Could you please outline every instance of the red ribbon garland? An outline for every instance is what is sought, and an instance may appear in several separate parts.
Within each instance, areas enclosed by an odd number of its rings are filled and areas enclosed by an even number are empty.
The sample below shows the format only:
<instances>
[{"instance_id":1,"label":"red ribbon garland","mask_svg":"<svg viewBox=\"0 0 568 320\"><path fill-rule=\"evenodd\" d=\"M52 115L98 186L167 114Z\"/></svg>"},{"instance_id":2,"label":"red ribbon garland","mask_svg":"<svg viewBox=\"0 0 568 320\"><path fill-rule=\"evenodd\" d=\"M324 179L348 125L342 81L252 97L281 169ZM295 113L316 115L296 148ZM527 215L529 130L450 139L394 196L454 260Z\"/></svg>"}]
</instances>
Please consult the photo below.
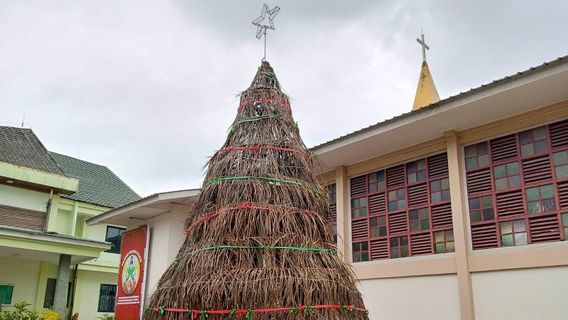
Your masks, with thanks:
<instances>
[{"instance_id":1,"label":"red ribbon garland","mask_svg":"<svg viewBox=\"0 0 568 320\"><path fill-rule=\"evenodd\" d=\"M274 312L289 311L297 309L303 312L306 308L310 307L313 309L343 309L343 306L338 304L332 304L328 305L318 305L308 306L304 305L297 307L277 307L269 308L247 309L240 309L236 310L236 314L239 316L246 314L250 310L255 313L265 313ZM200 312L204 311L208 314L216 314L220 315L227 314L231 314L234 310L198 310L192 309L170 308L165 308L161 309L168 312L187 313L191 312L193 314L193 318L196 319ZM353 310L361 312L367 312L367 309L358 307L355 307L351 305L346 305L347 310ZM158 312L160 311L160 306L155 308L147 308L151 310Z\"/></svg>"},{"instance_id":2,"label":"red ribbon garland","mask_svg":"<svg viewBox=\"0 0 568 320\"><path fill-rule=\"evenodd\" d=\"M290 108L290 103L279 99L274 99L264 98L262 99L253 99L240 101L239 108L238 106L238 111L239 111L244 107L250 105L250 103L273 103L285 108Z\"/></svg>"},{"instance_id":3,"label":"red ribbon garland","mask_svg":"<svg viewBox=\"0 0 568 320\"><path fill-rule=\"evenodd\" d=\"M245 209L272 210L276 207L274 206L259 205L251 203L242 203L229 207L224 208L215 212L201 216L188 227L183 231L187 237L189 230L199 224L212 220L222 213L232 210ZM306 214L316 214L312 211L308 210L296 210L290 209L292 210L288 210L287 214L293 214L297 213Z\"/></svg>"}]
</instances>

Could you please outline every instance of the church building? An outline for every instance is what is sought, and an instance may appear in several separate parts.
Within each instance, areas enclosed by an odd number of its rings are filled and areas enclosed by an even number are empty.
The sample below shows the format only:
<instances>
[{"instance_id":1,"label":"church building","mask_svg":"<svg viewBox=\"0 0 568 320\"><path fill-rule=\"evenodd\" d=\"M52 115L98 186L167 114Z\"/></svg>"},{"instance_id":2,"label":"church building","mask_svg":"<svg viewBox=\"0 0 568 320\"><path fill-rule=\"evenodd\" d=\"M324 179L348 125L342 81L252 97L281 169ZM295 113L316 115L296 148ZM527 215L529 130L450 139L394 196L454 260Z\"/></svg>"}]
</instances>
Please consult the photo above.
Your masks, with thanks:
<instances>
[{"instance_id":1,"label":"church building","mask_svg":"<svg viewBox=\"0 0 568 320\"><path fill-rule=\"evenodd\" d=\"M330 205L335 213L336 237L339 254L353 267L372 319L463 319L565 319L568 296L568 152L568 55L441 100L424 55L414 104L409 112L321 144L311 148L324 164L319 176L322 183L328 186ZM124 225L131 229L144 225L148 228L147 260L144 295L149 295L161 274L173 261L183 240L183 220L200 190L182 190L157 194L111 210L87 220L90 225L102 223ZM427 49L423 36L419 41Z\"/></svg>"}]
</instances>

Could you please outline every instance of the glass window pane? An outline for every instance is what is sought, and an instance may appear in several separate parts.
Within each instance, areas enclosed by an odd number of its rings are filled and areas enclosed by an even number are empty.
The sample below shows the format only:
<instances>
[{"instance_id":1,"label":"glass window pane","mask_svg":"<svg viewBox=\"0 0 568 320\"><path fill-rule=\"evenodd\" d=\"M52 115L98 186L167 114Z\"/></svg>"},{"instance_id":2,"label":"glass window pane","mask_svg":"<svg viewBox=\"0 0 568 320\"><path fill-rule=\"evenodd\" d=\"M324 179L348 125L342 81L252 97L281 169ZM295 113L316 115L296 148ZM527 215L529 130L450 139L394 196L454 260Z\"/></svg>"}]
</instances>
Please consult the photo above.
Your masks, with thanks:
<instances>
[{"instance_id":1,"label":"glass window pane","mask_svg":"<svg viewBox=\"0 0 568 320\"><path fill-rule=\"evenodd\" d=\"M383 226L379 227L379 236L385 236L387 235L386 226Z\"/></svg>"},{"instance_id":2,"label":"glass window pane","mask_svg":"<svg viewBox=\"0 0 568 320\"><path fill-rule=\"evenodd\" d=\"M528 202L527 205L527 209L529 214L533 214L541 212L541 207L539 201L534 201L532 202Z\"/></svg>"},{"instance_id":3,"label":"glass window pane","mask_svg":"<svg viewBox=\"0 0 568 320\"><path fill-rule=\"evenodd\" d=\"M486 155L479 156L478 159L479 166L484 166L489 164L489 157L486 153Z\"/></svg>"},{"instance_id":4,"label":"glass window pane","mask_svg":"<svg viewBox=\"0 0 568 320\"><path fill-rule=\"evenodd\" d=\"M523 220L517 220L513 222L513 228L514 232L522 232L526 230L525 225L525 221Z\"/></svg>"},{"instance_id":5,"label":"glass window pane","mask_svg":"<svg viewBox=\"0 0 568 320\"><path fill-rule=\"evenodd\" d=\"M408 257L409 253L408 247L401 247L401 257Z\"/></svg>"},{"instance_id":6,"label":"glass window pane","mask_svg":"<svg viewBox=\"0 0 568 320\"><path fill-rule=\"evenodd\" d=\"M548 185L540 187L541 198L550 198L554 197L554 189L552 185Z\"/></svg>"},{"instance_id":7,"label":"glass window pane","mask_svg":"<svg viewBox=\"0 0 568 320\"><path fill-rule=\"evenodd\" d=\"M369 221L371 227L375 227L378 226L378 219L376 218L371 218Z\"/></svg>"},{"instance_id":8,"label":"glass window pane","mask_svg":"<svg viewBox=\"0 0 568 320\"><path fill-rule=\"evenodd\" d=\"M514 245L513 236L514 235L510 234L508 235L504 235L500 238L502 238L502 245L505 246L512 246Z\"/></svg>"},{"instance_id":9,"label":"glass window pane","mask_svg":"<svg viewBox=\"0 0 568 320\"><path fill-rule=\"evenodd\" d=\"M481 221L481 212L478 210L474 211L472 211L470 212L471 220L472 222L476 222Z\"/></svg>"},{"instance_id":10,"label":"glass window pane","mask_svg":"<svg viewBox=\"0 0 568 320\"><path fill-rule=\"evenodd\" d=\"M398 203L398 209L402 209L406 208L406 200L402 199L404 200L399 200Z\"/></svg>"},{"instance_id":11,"label":"glass window pane","mask_svg":"<svg viewBox=\"0 0 568 320\"><path fill-rule=\"evenodd\" d=\"M435 232L435 241L436 243L443 242L444 242L444 233L443 231L441 232Z\"/></svg>"},{"instance_id":12,"label":"glass window pane","mask_svg":"<svg viewBox=\"0 0 568 320\"><path fill-rule=\"evenodd\" d=\"M474 145L470 146L465 147L465 153L466 157L472 157L476 155L476 146Z\"/></svg>"},{"instance_id":13,"label":"glass window pane","mask_svg":"<svg viewBox=\"0 0 568 320\"><path fill-rule=\"evenodd\" d=\"M429 218L429 214L428 209L423 208L425 209L419 209L421 219L427 219Z\"/></svg>"},{"instance_id":14,"label":"glass window pane","mask_svg":"<svg viewBox=\"0 0 568 320\"><path fill-rule=\"evenodd\" d=\"M396 191L389 191L388 195L389 201L391 200L395 200L396 198Z\"/></svg>"},{"instance_id":15,"label":"glass window pane","mask_svg":"<svg viewBox=\"0 0 568 320\"><path fill-rule=\"evenodd\" d=\"M455 252L455 247L454 242L449 242L446 244L447 252Z\"/></svg>"},{"instance_id":16,"label":"glass window pane","mask_svg":"<svg viewBox=\"0 0 568 320\"><path fill-rule=\"evenodd\" d=\"M393 202L389 202L389 211L393 211L396 210L397 206L396 201L391 201Z\"/></svg>"},{"instance_id":17,"label":"glass window pane","mask_svg":"<svg viewBox=\"0 0 568 320\"><path fill-rule=\"evenodd\" d=\"M494 213L492 208L486 208L482 210L483 214L483 220L490 220L494 219Z\"/></svg>"},{"instance_id":18,"label":"glass window pane","mask_svg":"<svg viewBox=\"0 0 568 320\"><path fill-rule=\"evenodd\" d=\"M446 251L446 247L445 243L441 242L443 243L436 243L435 247L436 251L436 253L445 253Z\"/></svg>"},{"instance_id":19,"label":"glass window pane","mask_svg":"<svg viewBox=\"0 0 568 320\"><path fill-rule=\"evenodd\" d=\"M470 209L479 209L480 207L480 202L479 198L474 198L469 200L469 205Z\"/></svg>"},{"instance_id":20,"label":"glass window pane","mask_svg":"<svg viewBox=\"0 0 568 320\"><path fill-rule=\"evenodd\" d=\"M416 221L412 221L414 222L411 222L411 231L419 231L420 229L420 222Z\"/></svg>"},{"instance_id":21,"label":"glass window pane","mask_svg":"<svg viewBox=\"0 0 568 320\"><path fill-rule=\"evenodd\" d=\"M555 166L566 164L568 164L568 151L561 151L563 152L558 152L553 154L553 161Z\"/></svg>"},{"instance_id":22,"label":"glass window pane","mask_svg":"<svg viewBox=\"0 0 568 320\"><path fill-rule=\"evenodd\" d=\"M367 205L367 199L365 198L361 198L359 202L361 207L366 207Z\"/></svg>"},{"instance_id":23,"label":"glass window pane","mask_svg":"<svg viewBox=\"0 0 568 320\"><path fill-rule=\"evenodd\" d=\"M439 192L434 192L436 193L432 193L431 197L432 201L433 202L437 202L441 201L441 193Z\"/></svg>"},{"instance_id":24,"label":"glass window pane","mask_svg":"<svg viewBox=\"0 0 568 320\"><path fill-rule=\"evenodd\" d=\"M421 231L422 230L428 230L429 228L429 220L424 220L420 222Z\"/></svg>"},{"instance_id":25,"label":"glass window pane","mask_svg":"<svg viewBox=\"0 0 568 320\"><path fill-rule=\"evenodd\" d=\"M502 223L501 224L501 233L504 234L512 233L512 226L511 222L504 222Z\"/></svg>"},{"instance_id":26,"label":"glass window pane","mask_svg":"<svg viewBox=\"0 0 568 320\"><path fill-rule=\"evenodd\" d=\"M526 192L527 200L529 201L533 201L538 199L539 198L538 193L538 188L529 188L531 189L527 189Z\"/></svg>"},{"instance_id":27,"label":"glass window pane","mask_svg":"<svg viewBox=\"0 0 568 320\"><path fill-rule=\"evenodd\" d=\"M413 220L418 220L419 215L417 210L413 210L411 211L410 212L410 219Z\"/></svg>"},{"instance_id":28,"label":"glass window pane","mask_svg":"<svg viewBox=\"0 0 568 320\"><path fill-rule=\"evenodd\" d=\"M568 226L568 213L564 213L563 215L562 213L562 222L564 226Z\"/></svg>"},{"instance_id":29,"label":"glass window pane","mask_svg":"<svg viewBox=\"0 0 568 320\"><path fill-rule=\"evenodd\" d=\"M411 173L409 174L408 175L408 183L415 183L417 181L416 178L416 173Z\"/></svg>"},{"instance_id":30,"label":"glass window pane","mask_svg":"<svg viewBox=\"0 0 568 320\"><path fill-rule=\"evenodd\" d=\"M484 142L477 144L477 153L480 154L487 154L488 152L488 146L487 142Z\"/></svg>"},{"instance_id":31,"label":"glass window pane","mask_svg":"<svg viewBox=\"0 0 568 320\"><path fill-rule=\"evenodd\" d=\"M506 169L505 165L500 165L502 166L496 166L494 169L494 173L496 178L501 178L506 176Z\"/></svg>"},{"instance_id":32,"label":"glass window pane","mask_svg":"<svg viewBox=\"0 0 568 320\"><path fill-rule=\"evenodd\" d=\"M426 160L424 159L417 161L417 168L418 170L422 170L426 168Z\"/></svg>"},{"instance_id":33,"label":"glass window pane","mask_svg":"<svg viewBox=\"0 0 568 320\"><path fill-rule=\"evenodd\" d=\"M446 234L446 241L451 242L455 241L454 240L453 231L449 230L451 231L446 231L445 236Z\"/></svg>"},{"instance_id":34,"label":"glass window pane","mask_svg":"<svg viewBox=\"0 0 568 320\"><path fill-rule=\"evenodd\" d=\"M543 211L551 211L555 210L555 200L553 199L547 199L542 201L543 202L542 207L543 205Z\"/></svg>"},{"instance_id":35,"label":"glass window pane","mask_svg":"<svg viewBox=\"0 0 568 320\"><path fill-rule=\"evenodd\" d=\"M376 183L370 183L369 186L369 191L370 193L374 193L374 192L378 191L378 188Z\"/></svg>"},{"instance_id":36,"label":"glass window pane","mask_svg":"<svg viewBox=\"0 0 568 320\"><path fill-rule=\"evenodd\" d=\"M386 225L386 216L380 216L379 218L378 216L379 224L380 225Z\"/></svg>"},{"instance_id":37,"label":"glass window pane","mask_svg":"<svg viewBox=\"0 0 568 320\"><path fill-rule=\"evenodd\" d=\"M521 154L524 156L526 156L534 154L534 147L532 143L530 144L526 144L521 146Z\"/></svg>"},{"instance_id":38,"label":"glass window pane","mask_svg":"<svg viewBox=\"0 0 568 320\"><path fill-rule=\"evenodd\" d=\"M482 204L484 208L491 207L492 207L492 197L490 196L486 196L482 198Z\"/></svg>"},{"instance_id":39,"label":"glass window pane","mask_svg":"<svg viewBox=\"0 0 568 320\"><path fill-rule=\"evenodd\" d=\"M530 142L534 139L533 138L532 130L528 130L528 131L521 132L519 135L520 140L521 144L525 144Z\"/></svg>"},{"instance_id":40,"label":"glass window pane","mask_svg":"<svg viewBox=\"0 0 568 320\"><path fill-rule=\"evenodd\" d=\"M527 238L527 234L525 233L519 233L514 235L515 245L525 245L528 243Z\"/></svg>"},{"instance_id":41,"label":"glass window pane","mask_svg":"<svg viewBox=\"0 0 568 320\"><path fill-rule=\"evenodd\" d=\"M470 158L466 159L466 169L468 170L473 169L477 167L477 159L475 158Z\"/></svg>"},{"instance_id":42,"label":"glass window pane","mask_svg":"<svg viewBox=\"0 0 568 320\"><path fill-rule=\"evenodd\" d=\"M568 176L568 165L564 165L556 168L556 178L559 179L567 178Z\"/></svg>"},{"instance_id":43,"label":"glass window pane","mask_svg":"<svg viewBox=\"0 0 568 320\"><path fill-rule=\"evenodd\" d=\"M507 171L508 175L515 175L519 174L519 166L518 162L514 162L507 164Z\"/></svg>"},{"instance_id":44,"label":"glass window pane","mask_svg":"<svg viewBox=\"0 0 568 320\"><path fill-rule=\"evenodd\" d=\"M441 184L441 188L444 189L449 189L449 179L442 179Z\"/></svg>"},{"instance_id":45,"label":"glass window pane","mask_svg":"<svg viewBox=\"0 0 568 320\"><path fill-rule=\"evenodd\" d=\"M546 139L547 136L546 131L546 127L538 127L540 128L535 128L533 131L533 137L535 141L540 140Z\"/></svg>"},{"instance_id":46,"label":"glass window pane","mask_svg":"<svg viewBox=\"0 0 568 320\"><path fill-rule=\"evenodd\" d=\"M509 177L508 184L509 184L509 188L517 188L521 186L521 180L519 175L517 175Z\"/></svg>"},{"instance_id":47,"label":"glass window pane","mask_svg":"<svg viewBox=\"0 0 568 320\"><path fill-rule=\"evenodd\" d=\"M507 189L505 188L509 187L507 185L507 178L503 178L499 179L496 179L495 182L495 186L497 190Z\"/></svg>"},{"instance_id":48,"label":"glass window pane","mask_svg":"<svg viewBox=\"0 0 568 320\"><path fill-rule=\"evenodd\" d=\"M361 261L369 261L369 256L368 252L365 252L361 253Z\"/></svg>"},{"instance_id":49,"label":"glass window pane","mask_svg":"<svg viewBox=\"0 0 568 320\"><path fill-rule=\"evenodd\" d=\"M417 174L417 181L422 181L426 180L426 171L422 170L424 171L419 171Z\"/></svg>"}]
</instances>

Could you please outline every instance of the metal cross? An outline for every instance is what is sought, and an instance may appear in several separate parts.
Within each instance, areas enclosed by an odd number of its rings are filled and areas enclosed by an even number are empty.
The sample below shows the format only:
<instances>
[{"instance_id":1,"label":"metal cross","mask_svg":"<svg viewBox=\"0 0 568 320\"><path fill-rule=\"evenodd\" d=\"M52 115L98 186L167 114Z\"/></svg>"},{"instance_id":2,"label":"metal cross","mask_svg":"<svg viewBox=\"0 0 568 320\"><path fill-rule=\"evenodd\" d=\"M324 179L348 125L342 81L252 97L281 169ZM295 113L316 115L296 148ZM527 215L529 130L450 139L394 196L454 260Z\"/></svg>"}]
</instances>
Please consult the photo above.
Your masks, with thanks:
<instances>
[{"instance_id":1,"label":"metal cross","mask_svg":"<svg viewBox=\"0 0 568 320\"><path fill-rule=\"evenodd\" d=\"M422 49L423 62L426 62L426 50L428 50L430 49L428 45L425 42L425 38L423 33L422 31L421 38L416 39L419 44L421 45Z\"/></svg>"},{"instance_id":2,"label":"metal cross","mask_svg":"<svg viewBox=\"0 0 568 320\"><path fill-rule=\"evenodd\" d=\"M264 4L262 9L261 16L256 19L251 23L257 27L257 32L256 36L258 40L264 35L264 55L263 60L266 60L266 39L267 29L275 30L273 22L277 14L280 10L280 7L276 6L271 9L269 9L268 5ZM268 17L265 16L268 14Z\"/></svg>"}]
</instances>

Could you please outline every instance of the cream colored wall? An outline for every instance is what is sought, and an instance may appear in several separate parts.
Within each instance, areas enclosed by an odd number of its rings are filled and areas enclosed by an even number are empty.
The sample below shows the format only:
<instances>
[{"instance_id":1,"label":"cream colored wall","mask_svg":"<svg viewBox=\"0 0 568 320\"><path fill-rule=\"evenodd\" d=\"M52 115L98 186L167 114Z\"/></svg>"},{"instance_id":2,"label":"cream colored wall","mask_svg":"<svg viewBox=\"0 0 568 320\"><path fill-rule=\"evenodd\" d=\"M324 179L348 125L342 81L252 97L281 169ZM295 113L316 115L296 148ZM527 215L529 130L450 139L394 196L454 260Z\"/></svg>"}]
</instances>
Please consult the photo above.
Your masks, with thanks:
<instances>
[{"instance_id":1,"label":"cream colored wall","mask_svg":"<svg viewBox=\"0 0 568 320\"><path fill-rule=\"evenodd\" d=\"M509 319L524 320L544 319L549 320L563 320L568 318L566 306L568 299L568 267L540 268L476 273L472 274L472 280L475 299L475 312L477 320Z\"/></svg>"},{"instance_id":2,"label":"cream colored wall","mask_svg":"<svg viewBox=\"0 0 568 320\"><path fill-rule=\"evenodd\" d=\"M75 295L74 307L72 313L79 313L79 319L83 319L87 320L96 319L106 313L97 312L100 288L100 284L117 284L117 275L112 273L79 270L77 276L76 294Z\"/></svg>"},{"instance_id":3,"label":"cream colored wall","mask_svg":"<svg viewBox=\"0 0 568 320\"><path fill-rule=\"evenodd\" d=\"M359 285L371 320L411 320L415 319L428 320L454 320L460 317L457 279L456 275L441 275L437 276L412 277L389 279L382 279L362 280Z\"/></svg>"},{"instance_id":4,"label":"cream colored wall","mask_svg":"<svg viewBox=\"0 0 568 320\"><path fill-rule=\"evenodd\" d=\"M30 190L3 185L0 185L0 204L44 212L48 211L47 210L47 206L49 198L49 194Z\"/></svg>"},{"instance_id":5,"label":"cream colored wall","mask_svg":"<svg viewBox=\"0 0 568 320\"><path fill-rule=\"evenodd\" d=\"M179 208L145 221L139 225L145 224L149 226L150 232L150 244L147 271L146 296L149 296L155 288L160 277L174 260L185 237L183 231L185 218L187 217L187 208Z\"/></svg>"},{"instance_id":6,"label":"cream colored wall","mask_svg":"<svg viewBox=\"0 0 568 320\"><path fill-rule=\"evenodd\" d=\"M0 284L10 284L14 286L12 303L24 300L32 304L32 308L36 308L36 298L38 291L38 285L40 273L40 261L35 261L0 257Z\"/></svg>"}]
</instances>

